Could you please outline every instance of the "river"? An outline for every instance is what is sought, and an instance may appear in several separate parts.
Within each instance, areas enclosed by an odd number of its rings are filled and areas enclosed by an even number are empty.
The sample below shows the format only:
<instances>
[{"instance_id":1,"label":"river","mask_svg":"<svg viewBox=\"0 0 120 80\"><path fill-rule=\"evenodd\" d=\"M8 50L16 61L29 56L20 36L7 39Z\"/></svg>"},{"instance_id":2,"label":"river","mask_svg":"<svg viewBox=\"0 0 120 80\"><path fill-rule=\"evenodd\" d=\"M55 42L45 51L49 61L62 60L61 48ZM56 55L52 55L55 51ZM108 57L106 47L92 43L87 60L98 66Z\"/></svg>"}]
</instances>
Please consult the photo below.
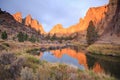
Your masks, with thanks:
<instances>
[{"instance_id":1,"label":"river","mask_svg":"<svg viewBox=\"0 0 120 80\"><path fill-rule=\"evenodd\" d=\"M103 72L112 76L117 77L115 78L120 79L120 57L105 56L101 55L95 55L88 53L83 52L79 49L77 48L73 48L73 47L71 48L67 48L55 50L45 51L46 52L41 52L39 56L40 58L40 60L45 60L52 63L62 63L75 67L77 67L83 70L87 69L91 69L97 73L101 73Z\"/></svg>"}]
</instances>

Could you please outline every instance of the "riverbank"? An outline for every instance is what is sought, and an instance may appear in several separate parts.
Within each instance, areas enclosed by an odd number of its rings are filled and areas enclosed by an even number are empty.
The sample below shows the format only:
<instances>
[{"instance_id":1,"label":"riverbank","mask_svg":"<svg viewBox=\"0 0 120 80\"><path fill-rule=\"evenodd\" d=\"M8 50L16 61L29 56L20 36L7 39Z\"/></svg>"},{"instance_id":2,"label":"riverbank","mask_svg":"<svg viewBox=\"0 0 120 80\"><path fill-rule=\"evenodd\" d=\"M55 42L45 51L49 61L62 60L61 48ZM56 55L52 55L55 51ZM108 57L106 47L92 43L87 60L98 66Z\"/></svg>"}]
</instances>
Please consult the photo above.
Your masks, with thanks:
<instances>
[{"instance_id":1,"label":"riverbank","mask_svg":"<svg viewBox=\"0 0 120 80\"><path fill-rule=\"evenodd\" d=\"M87 47L87 51L93 54L96 54L110 56L120 56L120 45L112 44L92 44L94 45L89 45L91 46Z\"/></svg>"},{"instance_id":2,"label":"riverbank","mask_svg":"<svg viewBox=\"0 0 120 80\"><path fill-rule=\"evenodd\" d=\"M103 73L96 73L90 70L81 71L80 69L64 64L55 63L51 63L44 61L39 60L39 59L32 55L27 53L26 51L33 49L39 49L44 46L38 43L24 42L23 43L11 41L0 41L0 60L2 61L9 62L11 60L15 60L13 61L12 61L6 65L5 66L2 62L1 64L3 64L0 68L0 74L2 77L7 78L12 77L10 75L16 74L15 78L16 77L17 79L15 80L27 80L27 76L29 76L30 79L35 80L39 79L42 80L48 79L51 80L80 80L78 79L85 80L116 80L112 77L110 77L110 76ZM9 71L9 70L14 69L12 68L17 69L21 72L18 73L18 75L13 71L10 74ZM47 45L43 47L49 47L51 46ZM3 57L3 55L8 57L1 58ZM8 73L3 73L4 71L8 72ZM8 74L8 77L6 75L5 77L3 76ZM3 68L2 70L2 67L6 67L7 68ZM10 56L13 55L15 56ZM9 67L6 66L11 66ZM16 67L18 68L13 68ZM20 62L21 64L20 66ZM17 71L16 69L15 71Z\"/></svg>"}]
</instances>

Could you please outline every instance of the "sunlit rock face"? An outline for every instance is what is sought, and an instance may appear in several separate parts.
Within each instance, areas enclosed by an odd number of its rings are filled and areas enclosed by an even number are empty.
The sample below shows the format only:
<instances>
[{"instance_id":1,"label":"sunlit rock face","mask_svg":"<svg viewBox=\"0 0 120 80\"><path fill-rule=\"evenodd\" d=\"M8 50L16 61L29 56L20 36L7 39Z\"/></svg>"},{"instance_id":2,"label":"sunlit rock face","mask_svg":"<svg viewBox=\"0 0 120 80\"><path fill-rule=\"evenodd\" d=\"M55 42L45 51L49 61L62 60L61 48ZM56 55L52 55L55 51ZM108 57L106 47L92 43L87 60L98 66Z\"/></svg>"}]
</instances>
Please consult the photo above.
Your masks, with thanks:
<instances>
[{"instance_id":1,"label":"sunlit rock face","mask_svg":"<svg viewBox=\"0 0 120 80\"><path fill-rule=\"evenodd\" d=\"M33 19L31 22L31 25L30 23L31 28L33 28L34 29L42 34L46 33L45 32L43 29L42 25L40 24L39 23L37 20Z\"/></svg>"},{"instance_id":2,"label":"sunlit rock face","mask_svg":"<svg viewBox=\"0 0 120 80\"><path fill-rule=\"evenodd\" d=\"M25 19L25 25L26 25L34 29L40 33L43 34L45 34L45 30L44 32L42 25L37 21L38 20L32 19L31 15L28 15Z\"/></svg>"},{"instance_id":3,"label":"sunlit rock face","mask_svg":"<svg viewBox=\"0 0 120 80\"><path fill-rule=\"evenodd\" d=\"M20 12L16 12L18 13L13 14L14 19L19 22L22 23L22 14Z\"/></svg>"},{"instance_id":4,"label":"sunlit rock face","mask_svg":"<svg viewBox=\"0 0 120 80\"><path fill-rule=\"evenodd\" d=\"M31 15L28 15L23 22L22 15L20 12L16 12L18 13L13 14L14 19L18 22L23 23L25 25L34 29L40 33L43 34L45 34L45 32L42 26L37 20L33 19L32 19Z\"/></svg>"},{"instance_id":5,"label":"sunlit rock face","mask_svg":"<svg viewBox=\"0 0 120 80\"><path fill-rule=\"evenodd\" d=\"M86 31L90 21L92 20L94 24L96 27L97 28L100 26L102 26L102 22L101 22L103 18L105 18L107 10L108 10L107 6L106 5L104 6L98 7L94 7L89 9L86 15L83 19L80 19L80 20L77 24L73 25L68 28L64 28L60 25L57 25L54 27L53 28L50 32L51 34L55 33L53 34L71 34L77 32Z\"/></svg>"},{"instance_id":6,"label":"sunlit rock face","mask_svg":"<svg viewBox=\"0 0 120 80\"><path fill-rule=\"evenodd\" d=\"M101 37L98 41L109 42L107 41L111 42L118 43L120 44L120 42L118 42L120 39L120 0L109 0L109 4L107 4L103 6L97 7L93 7L88 10L85 17L82 19L80 19L80 20L77 24L73 25L68 28L59 27L62 25L58 25L54 27L53 28L50 32L51 33L58 34L67 35L77 32L82 33L80 32L85 32L87 29L90 21L93 21L93 23L95 26L98 33Z\"/></svg>"},{"instance_id":7,"label":"sunlit rock face","mask_svg":"<svg viewBox=\"0 0 120 80\"><path fill-rule=\"evenodd\" d=\"M32 21L31 15L28 15L25 19L25 25L30 26Z\"/></svg>"},{"instance_id":8,"label":"sunlit rock face","mask_svg":"<svg viewBox=\"0 0 120 80\"><path fill-rule=\"evenodd\" d=\"M67 34L67 30L64 28L63 28L62 24L57 24L57 26L56 24L50 32L49 32L51 35L56 34L58 36L62 36L63 34L66 35Z\"/></svg>"}]
</instances>

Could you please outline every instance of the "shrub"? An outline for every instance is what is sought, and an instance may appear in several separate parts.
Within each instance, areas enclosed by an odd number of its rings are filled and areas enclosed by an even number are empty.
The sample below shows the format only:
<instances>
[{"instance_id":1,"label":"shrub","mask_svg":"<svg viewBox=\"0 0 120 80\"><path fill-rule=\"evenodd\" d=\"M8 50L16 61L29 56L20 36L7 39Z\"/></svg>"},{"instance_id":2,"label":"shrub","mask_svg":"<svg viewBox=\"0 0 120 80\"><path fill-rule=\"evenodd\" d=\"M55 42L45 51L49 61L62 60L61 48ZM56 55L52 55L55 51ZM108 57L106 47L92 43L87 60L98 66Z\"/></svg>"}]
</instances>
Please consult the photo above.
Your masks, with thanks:
<instances>
[{"instance_id":1,"label":"shrub","mask_svg":"<svg viewBox=\"0 0 120 80\"><path fill-rule=\"evenodd\" d=\"M17 58L14 54L10 53L4 53L0 54L0 80L14 80L19 77L20 74L19 74L23 65L24 61L24 58L21 57Z\"/></svg>"},{"instance_id":2,"label":"shrub","mask_svg":"<svg viewBox=\"0 0 120 80\"><path fill-rule=\"evenodd\" d=\"M20 32L19 32L17 36L18 38L19 43L20 42L24 42L24 33Z\"/></svg>"},{"instance_id":3,"label":"shrub","mask_svg":"<svg viewBox=\"0 0 120 80\"><path fill-rule=\"evenodd\" d=\"M44 66L45 67L39 67L37 71L35 77L36 75L36 80L50 80L49 68L48 70L48 68Z\"/></svg>"},{"instance_id":4,"label":"shrub","mask_svg":"<svg viewBox=\"0 0 120 80\"><path fill-rule=\"evenodd\" d=\"M18 41L21 42L27 41L29 36L26 34L22 32L19 32L17 36L18 37Z\"/></svg>"},{"instance_id":5,"label":"shrub","mask_svg":"<svg viewBox=\"0 0 120 80\"><path fill-rule=\"evenodd\" d=\"M95 27L92 21L90 21L87 31L87 33L86 37L88 45L91 45L92 44L97 40L98 36L97 31L96 33Z\"/></svg>"},{"instance_id":6,"label":"shrub","mask_svg":"<svg viewBox=\"0 0 120 80\"><path fill-rule=\"evenodd\" d=\"M21 76L21 80L34 80L34 74L32 69L27 67L26 67L22 69L20 74Z\"/></svg>"},{"instance_id":7,"label":"shrub","mask_svg":"<svg viewBox=\"0 0 120 80\"><path fill-rule=\"evenodd\" d=\"M24 34L24 40L27 41L29 36L26 34Z\"/></svg>"},{"instance_id":8,"label":"shrub","mask_svg":"<svg viewBox=\"0 0 120 80\"><path fill-rule=\"evenodd\" d=\"M29 37L29 41L34 42L32 43L36 42L36 38L32 35L30 39Z\"/></svg>"},{"instance_id":9,"label":"shrub","mask_svg":"<svg viewBox=\"0 0 120 80\"><path fill-rule=\"evenodd\" d=\"M5 40L6 39L8 38L6 31L4 31L3 33L2 31L1 38Z\"/></svg>"}]
</instances>

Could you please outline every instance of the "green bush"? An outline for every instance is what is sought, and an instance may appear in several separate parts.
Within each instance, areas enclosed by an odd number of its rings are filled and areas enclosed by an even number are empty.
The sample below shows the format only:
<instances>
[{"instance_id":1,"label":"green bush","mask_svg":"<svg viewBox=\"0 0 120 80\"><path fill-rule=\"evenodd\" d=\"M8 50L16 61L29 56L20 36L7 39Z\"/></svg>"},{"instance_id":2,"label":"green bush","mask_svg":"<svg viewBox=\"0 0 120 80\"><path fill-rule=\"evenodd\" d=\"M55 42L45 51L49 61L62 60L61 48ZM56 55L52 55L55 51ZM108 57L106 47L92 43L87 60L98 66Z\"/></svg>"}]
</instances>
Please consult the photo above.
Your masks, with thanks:
<instances>
[{"instance_id":1,"label":"green bush","mask_svg":"<svg viewBox=\"0 0 120 80\"><path fill-rule=\"evenodd\" d=\"M22 32L19 32L17 36L18 37L18 41L21 42L27 41L29 36L26 34Z\"/></svg>"},{"instance_id":2,"label":"green bush","mask_svg":"<svg viewBox=\"0 0 120 80\"><path fill-rule=\"evenodd\" d=\"M6 32L5 30L3 33L2 31L1 38L4 40L8 38L8 36Z\"/></svg>"},{"instance_id":3,"label":"green bush","mask_svg":"<svg viewBox=\"0 0 120 80\"><path fill-rule=\"evenodd\" d=\"M27 41L29 36L26 34L24 34L24 40Z\"/></svg>"},{"instance_id":4,"label":"green bush","mask_svg":"<svg viewBox=\"0 0 120 80\"><path fill-rule=\"evenodd\" d=\"M19 32L17 36L18 38L19 43L20 42L24 42L24 33L20 32Z\"/></svg>"},{"instance_id":5,"label":"green bush","mask_svg":"<svg viewBox=\"0 0 120 80\"><path fill-rule=\"evenodd\" d=\"M29 37L29 41L34 42L32 43L36 42L36 40L35 36L32 35L30 39Z\"/></svg>"}]
</instances>

